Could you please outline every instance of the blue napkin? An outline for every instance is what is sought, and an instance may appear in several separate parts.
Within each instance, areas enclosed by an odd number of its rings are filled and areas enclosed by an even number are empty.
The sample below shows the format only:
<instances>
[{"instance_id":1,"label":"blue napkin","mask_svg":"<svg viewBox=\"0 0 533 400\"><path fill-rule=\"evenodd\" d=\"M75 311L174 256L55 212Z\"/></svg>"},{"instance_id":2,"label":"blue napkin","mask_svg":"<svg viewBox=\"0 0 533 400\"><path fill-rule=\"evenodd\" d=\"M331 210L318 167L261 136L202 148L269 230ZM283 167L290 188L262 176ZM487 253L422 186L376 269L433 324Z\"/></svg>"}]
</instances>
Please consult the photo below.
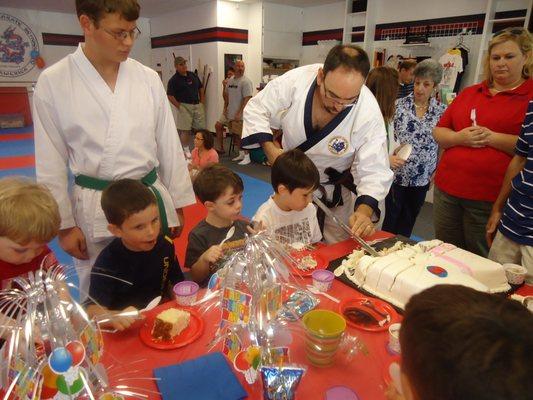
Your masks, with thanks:
<instances>
[{"instance_id":1,"label":"blue napkin","mask_svg":"<svg viewBox=\"0 0 533 400\"><path fill-rule=\"evenodd\" d=\"M160 368L154 370L154 376L160 379L157 384L163 400L238 400L246 398L248 395L236 377L223 354L219 352L216 352L191 360L178 364Z\"/></svg>"}]
</instances>

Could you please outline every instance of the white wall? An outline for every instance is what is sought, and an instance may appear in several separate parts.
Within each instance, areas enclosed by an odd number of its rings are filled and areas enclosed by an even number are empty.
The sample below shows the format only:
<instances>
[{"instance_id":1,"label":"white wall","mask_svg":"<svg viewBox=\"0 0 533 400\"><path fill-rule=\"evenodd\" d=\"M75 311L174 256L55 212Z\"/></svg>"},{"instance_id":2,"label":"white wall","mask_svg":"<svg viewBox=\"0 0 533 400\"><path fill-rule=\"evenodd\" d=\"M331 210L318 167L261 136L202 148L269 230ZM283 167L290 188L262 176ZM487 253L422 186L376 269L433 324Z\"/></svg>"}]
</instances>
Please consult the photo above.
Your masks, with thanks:
<instances>
[{"instance_id":1,"label":"white wall","mask_svg":"<svg viewBox=\"0 0 533 400\"><path fill-rule=\"evenodd\" d=\"M75 50L77 47L67 46L42 45L42 32L76 35L81 35L82 32L75 14L70 14L8 8L1 7L0 12L14 16L29 26L36 36L39 43L40 53L45 62L45 66L50 66ZM131 57L136 59L149 66L150 60L150 28L148 19L144 18L140 18L138 22L139 28L142 32L131 53ZM11 84L22 85L22 81L29 82L36 81L41 71L36 66L30 71L24 75L14 78L0 77L0 81L5 85L8 81Z\"/></svg>"},{"instance_id":2,"label":"white wall","mask_svg":"<svg viewBox=\"0 0 533 400\"><path fill-rule=\"evenodd\" d=\"M263 45L263 57L292 59L299 60L301 55L302 48L303 16L303 9L296 7L288 6L280 4L263 3L263 32L264 36Z\"/></svg>"}]
</instances>

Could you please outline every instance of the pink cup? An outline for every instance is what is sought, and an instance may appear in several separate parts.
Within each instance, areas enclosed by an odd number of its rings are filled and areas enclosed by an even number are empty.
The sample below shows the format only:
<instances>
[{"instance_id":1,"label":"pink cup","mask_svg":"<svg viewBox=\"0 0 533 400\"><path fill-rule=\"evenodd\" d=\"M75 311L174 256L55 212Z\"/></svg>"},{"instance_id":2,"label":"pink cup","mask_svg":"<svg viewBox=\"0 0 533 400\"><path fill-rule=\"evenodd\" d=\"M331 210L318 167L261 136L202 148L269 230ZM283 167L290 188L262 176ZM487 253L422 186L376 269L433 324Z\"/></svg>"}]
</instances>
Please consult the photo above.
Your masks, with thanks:
<instances>
[{"instance_id":1,"label":"pink cup","mask_svg":"<svg viewBox=\"0 0 533 400\"><path fill-rule=\"evenodd\" d=\"M331 288L334 278L335 278L334 273L328 270L316 270L312 272L313 286L323 292L327 292Z\"/></svg>"},{"instance_id":2,"label":"pink cup","mask_svg":"<svg viewBox=\"0 0 533 400\"><path fill-rule=\"evenodd\" d=\"M173 289L176 297L176 301L179 305L186 306L190 306L196 301L197 295L199 289L199 285L192 281L183 281L176 284Z\"/></svg>"}]
</instances>

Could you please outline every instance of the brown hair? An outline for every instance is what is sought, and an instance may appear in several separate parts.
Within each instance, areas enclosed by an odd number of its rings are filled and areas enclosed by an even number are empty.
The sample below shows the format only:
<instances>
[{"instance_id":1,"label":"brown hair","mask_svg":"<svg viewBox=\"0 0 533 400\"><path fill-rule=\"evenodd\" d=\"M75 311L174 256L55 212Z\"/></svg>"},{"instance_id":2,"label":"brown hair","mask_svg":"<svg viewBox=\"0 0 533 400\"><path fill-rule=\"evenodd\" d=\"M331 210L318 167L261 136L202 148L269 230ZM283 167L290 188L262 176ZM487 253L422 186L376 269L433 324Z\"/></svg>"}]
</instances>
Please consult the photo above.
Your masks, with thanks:
<instances>
[{"instance_id":1,"label":"brown hair","mask_svg":"<svg viewBox=\"0 0 533 400\"><path fill-rule=\"evenodd\" d=\"M329 52L324 63L323 68L324 77L329 72L341 67L345 68L349 70L354 70L359 72L366 78L370 69L370 64L368 56L364 49L356 45L335 45Z\"/></svg>"},{"instance_id":2,"label":"brown hair","mask_svg":"<svg viewBox=\"0 0 533 400\"><path fill-rule=\"evenodd\" d=\"M518 400L530 398L533 391L533 363L531 359L533 352L533 314L519 303L499 295L483 293L467 287L456 285L437 285L412 297L406 307L400 333L402 356L402 370L409 379L416 398L426 400L488 400L501 399Z\"/></svg>"},{"instance_id":3,"label":"brown hair","mask_svg":"<svg viewBox=\"0 0 533 400\"><path fill-rule=\"evenodd\" d=\"M109 223L120 227L129 216L144 210L149 206L153 204L157 204L156 199L152 191L139 181L131 179L121 179L112 183L103 191L101 199L101 205L107 220Z\"/></svg>"},{"instance_id":4,"label":"brown hair","mask_svg":"<svg viewBox=\"0 0 533 400\"><path fill-rule=\"evenodd\" d=\"M45 186L37 184L27 179L19 178L5 178L0 180L0 236L5 237L19 244L24 245L32 241L39 243L46 243L52 240L58 233L60 226L60 216L58 206L51 193Z\"/></svg>"},{"instance_id":5,"label":"brown hair","mask_svg":"<svg viewBox=\"0 0 533 400\"><path fill-rule=\"evenodd\" d=\"M415 67L416 67L417 63L415 60L410 59L406 59L406 60L401 61L398 66L398 70L403 70L401 69L408 70Z\"/></svg>"},{"instance_id":6,"label":"brown hair","mask_svg":"<svg viewBox=\"0 0 533 400\"><path fill-rule=\"evenodd\" d=\"M366 85L374 95L377 101L384 119L386 123L390 123L394 116L395 110L395 103L399 88L399 74L397 70L393 68L384 66L380 66L372 69L370 72L366 81Z\"/></svg>"},{"instance_id":7,"label":"brown hair","mask_svg":"<svg viewBox=\"0 0 533 400\"><path fill-rule=\"evenodd\" d=\"M120 14L122 18L128 21L134 21L138 19L140 14L140 6L136 0L76 0L76 10L78 18L82 15L85 15L91 19L96 26L98 26L99 21L103 18L105 14L111 14L116 13Z\"/></svg>"},{"instance_id":8,"label":"brown hair","mask_svg":"<svg viewBox=\"0 0 533 400\"><path fill-rule=\"evenodd\" d=\"M521 28L507 28L496 33L490 41L489 44L488 50L484 59L484 75L486 80L490 83L492 83L493 79L490 69L490 60L492 49L497 45L501 44L510 40L516 43L521 50L522 54L526 56L526 61L522 71L522 76L525 80L533 77L533 56L532 52L533 46L533 38L527 29Z\"/></svg>"},{"instance_id":9,"label":"brown hair","mask_svg":"<svg viewBox=\"0 0 533 400\"><path fill-rule=\"evenodd\" d=\"M316 166L305 153L298 149L294 149L281 153L276 159L271 169L271 181L274 191L277 192L279 185L284 185L291 192L298 188L305 189L309 188L316 189L319 185L320 181L319 177L319 173Z\"/></svg>"},{"instance_id":10,"label":"brown hair","mask_svg":"<svg viewBox=\"0 0 533 400\"><path fill-rule=\"evenodd\" d=\"M209 201L214 202L225 192L228 187L232 188L234 193L238 194L243 192L244 188L243 182L239 175L238 175L230 169L219 164L215 164L201 170L196 177L193 183L194 191L202 203Z\"/></svg>"},{"instance_id":11,"label":"brown hair","mask_svg":"<svg viewBox=\"0 0 533 400\"><path fill-rule=\"evenodd\" d=\"M205 129L200 129L195 132L201 134L203 141L203 145L206 150L212 149L214 146L214 140L213 135L212 133Z\"/></svg>"}]
</instances>

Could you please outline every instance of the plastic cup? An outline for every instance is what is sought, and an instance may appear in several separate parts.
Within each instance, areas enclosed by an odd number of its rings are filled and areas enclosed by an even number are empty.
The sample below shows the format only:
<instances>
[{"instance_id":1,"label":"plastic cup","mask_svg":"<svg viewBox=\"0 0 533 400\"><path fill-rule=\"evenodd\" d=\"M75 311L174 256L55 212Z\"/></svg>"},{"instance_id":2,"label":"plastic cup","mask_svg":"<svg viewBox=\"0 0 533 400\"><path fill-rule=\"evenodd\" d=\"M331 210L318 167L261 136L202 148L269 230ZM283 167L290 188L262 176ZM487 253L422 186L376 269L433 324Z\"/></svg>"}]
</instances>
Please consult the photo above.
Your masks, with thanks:
<instances>
[{"instance_id":1,"label":"plastic cup","mask_svg":"<svg viewBox=\"0 0 533 400\"><path fill-rule=\"evenodd\" d=\"M303 316L303 321L305 328L306 337L305 346L306 355L311 364L320 367L327 367L333 364L335 355L338 349L346 327L346 320L340 315L332 311L319 309L310 311Z\"/></svg>"},{"instance_id":2,"label":"plastic cup","mask_svg":"<svg viewBox=\"0 0 533 400\"><path fill-rule=\"evenodd\" d=\"M327 292L331 288L333 281L335 277L334 273L328 270L315 270L312 274L313 286L319 290L323 292Z\"/></svg>"},{"instance_id":3,"label":"plastic cup","mask_svg":"<svg viewBox=\"0 0 533 400\"><path fill-rule=\"evenodd\" d=\"M512 285L521 285L524 281L527 273L527 269L521 265L508 263L502 265L505 271L508 282Z\"/></svg>"},{"instance_id":4,"label":"plastic cup","mask_svg":"<svg viewBox=\"0 0 533 400\"><path fill-rule=\"evenodd\" d=\"M394 352L398 354L402 353L401 352L401 348L400 345L399 336L401 324L399 323L394 323L389 326L389 349Z\"/></svg>"},{"instance_id":5,"label":"plastic cup","mask_svg":"<svg viewBox=\"0 0 533 400\"><path fill-rule=\"evenodd\" d=\"M190 306L196 301L197 295L199 289L199 285L195 282L191 281L183 281L176 284L173 289L176 297L176 301L178 305L185 306Z\"/></svg>"}]
</instances>

